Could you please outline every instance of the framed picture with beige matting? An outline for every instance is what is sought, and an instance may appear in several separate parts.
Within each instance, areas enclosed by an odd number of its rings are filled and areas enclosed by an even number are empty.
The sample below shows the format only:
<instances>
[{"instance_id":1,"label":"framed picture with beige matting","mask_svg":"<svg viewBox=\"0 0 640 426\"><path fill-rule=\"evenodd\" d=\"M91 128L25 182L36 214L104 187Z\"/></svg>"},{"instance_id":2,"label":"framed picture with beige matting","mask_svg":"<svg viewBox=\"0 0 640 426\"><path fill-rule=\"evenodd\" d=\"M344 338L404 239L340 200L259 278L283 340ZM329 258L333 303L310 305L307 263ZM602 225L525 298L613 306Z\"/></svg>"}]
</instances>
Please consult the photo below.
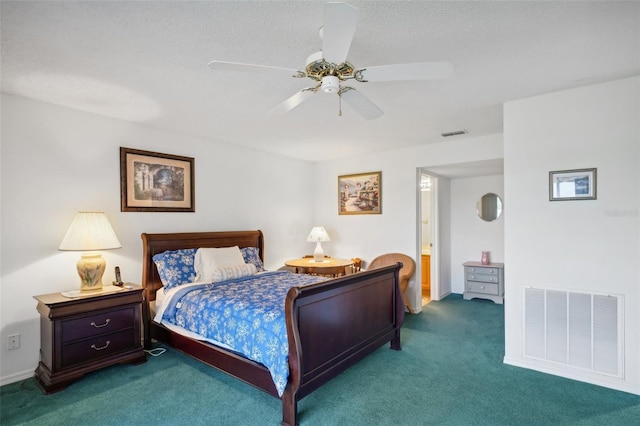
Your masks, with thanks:
<instances>
[{"instance_id":1,"label":"framed picture with beige matting","mask_svg":"<svg viewBox=\"0 0 640 426\"><path fill-rule=\"evenodd\" d=\"M194 165L194 158L128 148L120 147L121 212L195 212Z\"/></svg>"}]
</instances>

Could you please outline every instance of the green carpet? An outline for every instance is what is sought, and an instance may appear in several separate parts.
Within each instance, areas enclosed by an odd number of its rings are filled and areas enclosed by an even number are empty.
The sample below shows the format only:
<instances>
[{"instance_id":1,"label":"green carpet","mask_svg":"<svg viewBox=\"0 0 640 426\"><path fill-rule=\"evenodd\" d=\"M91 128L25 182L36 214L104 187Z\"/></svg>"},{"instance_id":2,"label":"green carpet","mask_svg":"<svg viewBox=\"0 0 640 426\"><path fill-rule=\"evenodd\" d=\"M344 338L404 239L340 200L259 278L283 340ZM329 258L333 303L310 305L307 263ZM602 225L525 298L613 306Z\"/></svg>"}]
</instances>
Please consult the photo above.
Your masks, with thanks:
<instances>
[{"instance_id":1,"label":"green carpet","mask_svg":"<svg viewBox=\"0 0 640 426\"><path fill-rule=\"evenodd\" d=\"M630 394L502 364L504 349L504 306L481 300L463 301L460 295L453 295L440 302L431 302L420 315L407 315L402 334L403 351L395 352L385 346L299 402L300 425L633 425L640 426L640 396ZM281 419L280 401L177 352L169 350L161 356L148 358L148 362L138 366L114 366L88 375L61 392L44 396L32 379L0 387L0 422L3 426L16 425L278 425Z\"/></svg>"}]
</instances>

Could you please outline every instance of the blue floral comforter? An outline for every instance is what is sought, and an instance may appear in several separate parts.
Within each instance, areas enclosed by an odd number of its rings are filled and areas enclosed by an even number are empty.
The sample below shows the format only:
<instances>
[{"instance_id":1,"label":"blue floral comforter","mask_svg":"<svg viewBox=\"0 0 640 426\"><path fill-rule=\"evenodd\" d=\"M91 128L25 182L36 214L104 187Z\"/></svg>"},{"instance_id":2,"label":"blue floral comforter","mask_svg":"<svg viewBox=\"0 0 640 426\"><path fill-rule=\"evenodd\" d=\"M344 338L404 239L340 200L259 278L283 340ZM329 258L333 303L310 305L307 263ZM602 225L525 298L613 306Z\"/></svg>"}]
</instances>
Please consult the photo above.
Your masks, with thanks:
<instances>
[{"instance_id":1,"label":"blue floral comforter","mask_svg":"<svg viewBox=\"0 0 640 426\"><path fill-rule=\"evenodd\" d=\"M242 355L267 367L270 372L279 395L282 396L288 380L288 344L284 311L286 295L291 287L314 283L328 279L324 277L286 272L265 272L256 275L217 283L192 284L175 288L168 292L162 306L162 310L157 312L156 321L162 320L181 327L207 339L220 342Z\"/></svg>"}]
</instances>

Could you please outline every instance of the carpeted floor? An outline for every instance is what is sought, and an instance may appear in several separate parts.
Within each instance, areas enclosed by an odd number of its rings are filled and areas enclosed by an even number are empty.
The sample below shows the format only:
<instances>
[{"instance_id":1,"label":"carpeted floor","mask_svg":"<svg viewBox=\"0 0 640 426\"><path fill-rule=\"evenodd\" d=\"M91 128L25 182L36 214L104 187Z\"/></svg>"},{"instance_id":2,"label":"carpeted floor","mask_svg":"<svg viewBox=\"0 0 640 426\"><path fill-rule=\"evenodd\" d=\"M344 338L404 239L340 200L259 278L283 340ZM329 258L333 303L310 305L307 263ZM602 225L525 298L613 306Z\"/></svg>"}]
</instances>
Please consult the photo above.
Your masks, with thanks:
<instances>
[{"instance_id":1,"label":"carpeted floor","mask_svg":"<svg viewBox=\"0 0 640 426\"><path fill-rule=\"evenodd\" d=\"M300 425L640 425L640 396L633 395L502 364L504 341L503 306L480 300L465 301L457 294L442 301L429 303L421 314L407 316L402 333L403 351L397 352L384 347L302 400L299 406ZM148 358L148 362L138 366L114 366L86 376L63 391L45 397L32 379L0 387L0 424L7 425L278 425L281 419L281 401L172 350L160 356Z\"/></svg>"}]
</instances>

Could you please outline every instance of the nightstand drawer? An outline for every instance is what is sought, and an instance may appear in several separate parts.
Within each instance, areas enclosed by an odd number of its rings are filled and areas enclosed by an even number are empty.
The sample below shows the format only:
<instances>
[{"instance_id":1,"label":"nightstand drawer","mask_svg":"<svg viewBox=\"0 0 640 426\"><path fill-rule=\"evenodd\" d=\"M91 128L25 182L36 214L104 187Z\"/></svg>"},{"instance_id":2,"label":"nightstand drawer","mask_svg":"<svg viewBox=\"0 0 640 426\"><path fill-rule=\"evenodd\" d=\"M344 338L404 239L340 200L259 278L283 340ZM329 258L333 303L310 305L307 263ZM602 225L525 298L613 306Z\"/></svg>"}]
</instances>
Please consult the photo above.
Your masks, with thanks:
<instances>
[{"instance_id":1,"label":"nightstand drawer","mask_svg":"<svg viewBox=\"0 0 640 426\"><path fill-rule=\"evenodd\" d=\"M62 342L65 344L76 340L111 332L134 326L134 309L139 309L139 306L132 306L126 308L89 315L79 318L62 322Z\"/></svg>"},{"instance_id":2,"label":"nightstand drawer","mask_svg":"<svg viewBox=\"0 0 640 426\"><path fill-rule=\"evenodd\" d=\"M499 295L499 288L498 284L494 284L481 282L467 282L467 291L473 293L489 294L494 295Z\"/></svg>"},{"instance_id":3,"label":"nightstand drawer","mask_svg":"<svg viewBox=\"0 0 640 426\"><path fill-rule=\"evenodd\" d=\"M491 283L496 283L500 280L499 279L498 275L489 275L482 273L468 273L467 278L467 279L471 281L475 281Z\"/></svg>"},{"instance_id":4,"label":"nightstand drawer","mask_svg":"<svg viewBox=\"0 0 640 426\"><path fill-rule=\"evenodd\" d=\"M62 346L62 367L64 368L78 363L89 362L102 357L107 357L118 352L137 348L141 343L135 341L135 337L134 328L103 335Z\"/></svg>"}]
</instances>

